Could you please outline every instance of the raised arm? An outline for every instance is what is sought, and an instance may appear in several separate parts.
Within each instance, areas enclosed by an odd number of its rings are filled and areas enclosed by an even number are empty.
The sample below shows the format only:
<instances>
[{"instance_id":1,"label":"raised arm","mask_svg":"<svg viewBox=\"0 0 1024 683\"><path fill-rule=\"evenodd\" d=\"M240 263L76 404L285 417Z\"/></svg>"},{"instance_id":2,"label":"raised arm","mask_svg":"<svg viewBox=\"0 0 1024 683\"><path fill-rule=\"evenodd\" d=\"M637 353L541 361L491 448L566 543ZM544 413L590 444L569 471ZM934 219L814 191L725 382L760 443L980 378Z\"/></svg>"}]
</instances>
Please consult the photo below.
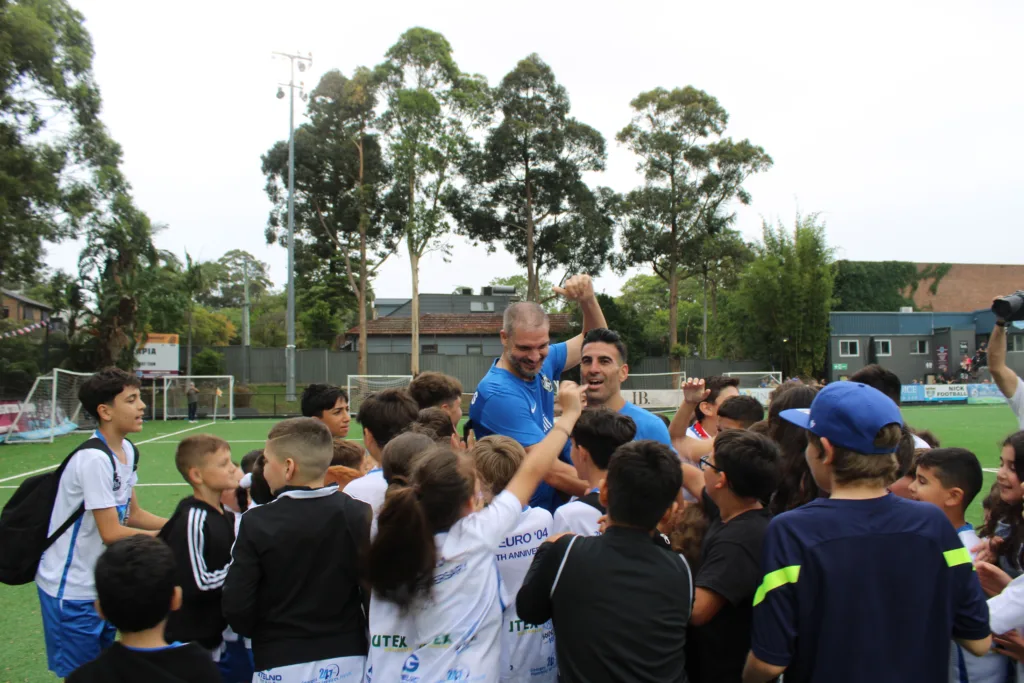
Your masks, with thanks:
<instances>
[{"instance_id":1,"label":"raised arm","mask_svg":"<svg viewBox=\"0 0 1024 683\"><path fill-rule=\"evenodd\" d=\"M989 369L1001 393L1008 399L1012 399L1017 390L1019 379L1015 372L1006 365L1007 343L1007 335L1004 321L997 321L989 340L988 355Z\"/></svg>"},{"instance_id":2,"label":"raised arm","mask_svg":"<svg viewBox=\"0 0 1024 683\"><path fill-rule=\"evenodd\" d=\"M541 442L531 448L518 470L505 489L515 495L523 505L528 504L537 487L546 476L570 437L573 428L581 413L585 397L585 389L572 382L567 381L560 384L558 402L562 409L562 416Z\"/></svg>"},{"instance_id":3,"label":"raised arm","mask_svg":"<svg viewBox=\"0 0 1024 683\"><path fill-rule=\"evenodd\" d=\"M568 370L578 366L581 360L583 339L586 333L593 329L607 327L606 321L595 294L592 281L590 275L575 275L567 280L562 287L553 287L554 293L571 301L576 301L582 310L583 318L583 332L567 342L567 354L564 370Z\"/></svg>"},{"instance_id":4,"label":"raised arm","mask_svg":"<svg viewBox=\"0 0 1024 683\"><path fill-rule=\"evenodd\" d=\"M689 427L691 419L700 403L708 398L710 391L705 389L705 381L701 379L689 378L682 386L683 399L669 426L669 434L674 444L678 440L686 438L686 432Z\"/></svg>"}]
</instances>

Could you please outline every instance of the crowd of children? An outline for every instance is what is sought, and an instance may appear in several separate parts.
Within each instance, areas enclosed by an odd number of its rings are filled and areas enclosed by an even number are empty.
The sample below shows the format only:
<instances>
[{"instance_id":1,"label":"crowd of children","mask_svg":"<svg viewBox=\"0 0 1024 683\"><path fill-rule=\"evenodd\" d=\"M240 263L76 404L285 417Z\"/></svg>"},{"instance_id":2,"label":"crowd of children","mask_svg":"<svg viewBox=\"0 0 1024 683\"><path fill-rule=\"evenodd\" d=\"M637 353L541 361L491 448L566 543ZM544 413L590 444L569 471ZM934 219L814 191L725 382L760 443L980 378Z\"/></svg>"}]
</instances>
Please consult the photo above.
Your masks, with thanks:
<instances>
[{"instance_id":1,"label":"crowd of children","mask_svg":"<svg viewBox=\"0 0 1024 683\"><path fill-rule=\"evenodd\" d=\"M348 396L338 387L311 384L302 395L302 417L281 421L270 430L264 447L234 463L229 443L208 433L189 436L177 445L174 465L192 490L167 520L139 508L135 493L139 453L127 437L141 430L144 407L136 378L115 368L98 372L81 388L82 405L101 425L64 465L47 532L57 536L41 556L36 576L50 670L73 682L157 681L434 683L438 681L750 683L824 681L1009 683L1024 653L1024 526L1022 522L1024 431L1005 439L996 486L984 492L981 465L970 450L943 447L906 426L891 392L892 374L873 367L859 379L818 389L788 382L775 390L768 413L727 378L688 381L671 432L673 446L641 438L629 413L587 405L587 388L563 381L557 396L560 416L542 440L525 448L507 435L461 440L462 386L439 373L420 373L409 387L365 396L355 418L362 427L363 446L349 440ZM550 510L529 505L532 497L566 448L587 492ZM979 494L986 498L986 524L976 531L965 519L966 509Z\"/></svg>"}]
</instances>

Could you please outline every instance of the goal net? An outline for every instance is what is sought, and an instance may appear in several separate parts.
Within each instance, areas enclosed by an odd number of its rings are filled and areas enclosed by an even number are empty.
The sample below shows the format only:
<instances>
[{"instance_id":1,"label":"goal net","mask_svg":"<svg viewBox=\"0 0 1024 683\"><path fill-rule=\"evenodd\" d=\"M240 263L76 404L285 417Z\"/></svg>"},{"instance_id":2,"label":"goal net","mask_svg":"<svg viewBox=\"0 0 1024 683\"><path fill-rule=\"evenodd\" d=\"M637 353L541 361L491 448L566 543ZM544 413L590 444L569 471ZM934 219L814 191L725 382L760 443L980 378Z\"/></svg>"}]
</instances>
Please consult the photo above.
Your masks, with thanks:
<instances>
[{"instance_id":1,"label":"goal net","mask_svg":"<svg viewBox=\"0 0 1024 683\"><path fill-rule=\"evenodd\" d=\"M740 388L775 388L782 383L782 373L774 371L762 371L758 372L725 372L723 376L740 379Z\"/></svg>"},{"instance_id":2,"label":"goal net","mask_svg":"<svg viewBox=\"0 0 1024 683\"><path fill-rule=\"evenodd\" d=\"M392 388L406 388L414 378L410 375L349 375L347 381L347 391L349 398L349 411L353 414L357 413L362 400L369 394Z\"/></svg>"},{"instance_id":3,"label":"goal net","mask_svg":"<svg viewBox=\"0 0 1024 683\"><path fill-rule=\"evenodd\" d=\"M97 426L94 418L82 409L78 394L81 385L90 377L92 373L79 373L55 368L51 374L38 377L24 400L19 404L14 418L10 423L0 426L0 440L7 442L53 442L55 437L75 432L90 431Z\"/></svg>"},{"instance_id":4,"label":"goal net","mask_svg":"<svg viewBox=\"0 0 1024 683\"><path fill-rule=\"evenodd\" d=\"M626 400L646 409L654 411L661 411L674 410L678 408L682 399L681 385L687 380L686 372L679 372L630 374L622 384L621 391Z\"/></svg>"},{"instance_id":5,"label":"goal net","mask_svg":"<svg viewBox=\"0 0 1024 683\"><path fill-rule=\"evenodd\" d=\"M233 375L211 376L180 375L163 377L163 420L189 419L189 389L193 382L198 393L193 396L197 404L196 419L234 419L234 379Z\"/></svg>"}]
</instances>

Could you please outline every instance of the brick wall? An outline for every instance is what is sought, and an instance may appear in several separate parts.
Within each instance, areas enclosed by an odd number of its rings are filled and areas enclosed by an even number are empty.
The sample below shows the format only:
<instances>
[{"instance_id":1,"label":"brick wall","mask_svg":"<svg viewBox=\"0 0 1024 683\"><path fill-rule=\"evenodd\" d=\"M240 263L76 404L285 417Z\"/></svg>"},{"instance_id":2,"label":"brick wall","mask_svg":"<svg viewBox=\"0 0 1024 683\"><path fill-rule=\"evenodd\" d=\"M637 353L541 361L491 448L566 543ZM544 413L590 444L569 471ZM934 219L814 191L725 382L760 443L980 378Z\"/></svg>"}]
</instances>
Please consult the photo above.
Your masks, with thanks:
<instances>
[{"instance_id":1,"label":"brick wall","mask_svg":"<svg viewBox=\"0 0 1024 683\"><path fill-rule=\"evenodd\" d=\"M953 264L950 270L939 282L936 294L932 294L929 289L933 280L922 280L913 299L918 309L940 312L969 312L990 307L993 297L1024 289L1024 265ZM923 270L929 264L917 264L918 270Z\"/></svg>"}]
</instances>

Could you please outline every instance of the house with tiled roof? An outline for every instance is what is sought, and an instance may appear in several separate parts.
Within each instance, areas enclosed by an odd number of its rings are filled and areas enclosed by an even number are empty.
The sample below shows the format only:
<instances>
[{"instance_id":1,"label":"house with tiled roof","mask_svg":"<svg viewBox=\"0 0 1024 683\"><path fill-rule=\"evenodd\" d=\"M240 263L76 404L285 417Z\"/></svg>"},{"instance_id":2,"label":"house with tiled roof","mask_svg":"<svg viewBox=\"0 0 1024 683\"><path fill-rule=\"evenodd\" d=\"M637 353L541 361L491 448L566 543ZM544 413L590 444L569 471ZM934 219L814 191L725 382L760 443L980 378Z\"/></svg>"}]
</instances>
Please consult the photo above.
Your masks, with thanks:
<instances>
[{"instance_id":1,"label":"house with tiled roof","mask_svg":"<svg viewBox=\"0 0 1024 683\"><path fill-rule=\"evenodd\" d=\"M500 336L504 311L510 303L520 300L513 287L485 287L479 295L472 294L471 290L461 290L453 294L420 294L420 354L499 356L502 351ZM411 299L379 299L374 302L374 318L367 323L367 353L411 353ZM572 331L570 315L551 315L551 332L553 337L563 336ZM344 334L353 351L358 349L359 326L354 326Z\"/></svg>"},{"instance_id":2,"label":"house with tiled roof","mask_svg":"<svg viewBox=\"0 0 1024 683\"><path fill-rule=\"evenodd\" d=\"M53 307L25 296L18 292L7 289L0 288L0 318L9 320L15 323L34 322L43 322L49 319Z\"/></svg>"}]
</instances>

